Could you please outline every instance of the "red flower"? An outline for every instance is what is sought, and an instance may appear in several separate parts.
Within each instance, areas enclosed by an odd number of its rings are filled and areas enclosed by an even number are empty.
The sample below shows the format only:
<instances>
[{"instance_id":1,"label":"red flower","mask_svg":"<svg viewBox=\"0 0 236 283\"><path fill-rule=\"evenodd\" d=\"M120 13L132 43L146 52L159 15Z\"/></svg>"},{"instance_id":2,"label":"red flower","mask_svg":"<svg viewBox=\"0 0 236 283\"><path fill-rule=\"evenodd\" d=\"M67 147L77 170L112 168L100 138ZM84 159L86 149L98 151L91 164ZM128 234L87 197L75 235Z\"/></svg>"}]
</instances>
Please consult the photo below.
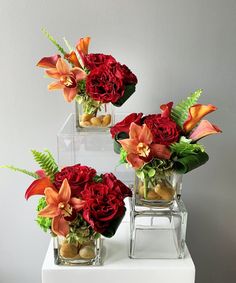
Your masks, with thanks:
<instances>
[{"instance_id":1,"label":"red flower","mask_svg":"<svg viewBox=\"0 0 236 283\"><path fill-rule=\"evenodd\" d=\"M161 114L152 114L154 115L149 115L145 118L144 122L148 127L151 131L153 135L153 142L156 143L166 145L168 146L173 143L178 141L180 136L180 132L181 130L175 122L169 117L164 117L163 118Z\"/></svg>"},{"instance_id":2,"label":"red flower","mask_svg":"<svg viewBox=\"0 0 236 283\"><path fill-rule=\"evenodd\" d=\"M121 133L119 132L124 132L128 134L129 133L129 129L132 122L133 122L138 125L141 125L141 120L143 113L132 113L126 117L121 121L115 124L110 130L110 132L112 136L112 138L114 138L116 134Z\"/></svg>"},{"instance_id":3,"label":"red flower","mask_svg":"<svg viewBox=\"0 0 236 283\"><path fill-rule=\"evenodd\" d=\"M54 185L59 189L64 179L67 179L71 189L72 196L76 197L80 196L82 190L83 190L86 182L92 181L93 177L95 177L96 173L96 171L92 168L78 164L77 165L65 167L59 172L55 174Z\"/></svg>"},{"instance_id":4,"label":"red flower","mask_svg":"<svg viewBox=\"0 0 236 283\"><path fill-rule=\"evenodd\" d=\"M84 189L81 194L84 201L85 199L85 205L83 211L83 217L91 226L95 231L107 237L110 237L114 235L125 213L125 207L123 199L127 196L131 196L131 191L121 182L112 174L104 174L102 183L87 183Z\"/></svg>"},{"instance_id":5,"label":"red flower","mask_svg":"<svg viewBox=\"0 0 236 283\"><path fill-rule=\"evenodd\" d=\"M116 62L115 58L110 55L100 54L95 54L91 53L86 55L83 57L83 62L85 67L90 70L90 71L99 66L105 63L109 63Z\"/></svg>"},{"instance_id":6,"label":"red flower","mask_svg":"<svg viewBox=\"0 0 236 283\"><path fill-rule=\"evenodd\" d=\"M124 96L125 88L126 84L132 84L137 83L137 79L135 75L131 73L131 72L126 66L121 64L117 62L106 62L98 67L93 69L87 77L86 84L86 91L94 100L99 101L103 103L107 103L110 102L115 103Z\"/></svg>"}]
</instances>

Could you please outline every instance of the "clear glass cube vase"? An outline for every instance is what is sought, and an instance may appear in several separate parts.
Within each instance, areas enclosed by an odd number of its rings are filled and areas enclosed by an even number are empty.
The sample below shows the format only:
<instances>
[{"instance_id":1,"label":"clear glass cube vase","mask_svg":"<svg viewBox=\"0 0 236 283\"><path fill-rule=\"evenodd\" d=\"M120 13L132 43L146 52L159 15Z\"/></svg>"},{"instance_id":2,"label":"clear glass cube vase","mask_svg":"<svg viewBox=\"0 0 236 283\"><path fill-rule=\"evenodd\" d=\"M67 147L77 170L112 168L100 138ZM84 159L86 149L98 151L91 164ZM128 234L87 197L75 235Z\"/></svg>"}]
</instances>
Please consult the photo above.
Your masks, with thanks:
<instances>
[{"instance_id":1,"label":"clear glass cube vase","mask_svg":"<svg viewBox=\"0 0 236 283\"><path fill-rule=\"evenodd\" d=\"M184 258L186 245L185 244L187 221L187 211L182 200L174 200L172 204L168 207L156 208L149 208L141 206L140 207L134 206L131 201L130 224L130 232L129 257L135 259L179 259Z\"/></svg>"},{"instance_id":2,"label":"clear glass cube vase","mask_svg":"<svg viewBox=\"0 0 236 283\"><path fill-rule=\"evenodd\" d=\"M57 236L53 238L54 256L54 260L55 264L60 265L103 265L103 254L102 241L101 237L89 241L82 244L76 242L70 243L65 237Z\"/></svg>"},{"instance_id":3,"label":"clear glass cube vase","mask_svg":"<svg viewBox=\"0 0 236 283\"><path fill-rule=\"evenodd\" d=\"M109 129L113 124L114 120L113 107L111 103L104 103L100 104L99 103L97 107L87 108L83 103L79 104L76 100L75 104L76 120L76 125L77 129L81 129L91 131L103 131Z\"/></svg>"},{"instance_id":4,"label":"clear glass cube vase","mask_svg":"<svg viewBox=\"0 0 236 283\"><path fill-rule=\"evenodd\" d=\"M143 206L158 207L167 207L171 205L175 199L180 198L182 189L182 175L173 172L170 174L156 175L151 177L147 176L142 176L142 177L135 175L134 192L134 196L133 200L135 203L135 205Z\"/></svg>"}]
</instances>

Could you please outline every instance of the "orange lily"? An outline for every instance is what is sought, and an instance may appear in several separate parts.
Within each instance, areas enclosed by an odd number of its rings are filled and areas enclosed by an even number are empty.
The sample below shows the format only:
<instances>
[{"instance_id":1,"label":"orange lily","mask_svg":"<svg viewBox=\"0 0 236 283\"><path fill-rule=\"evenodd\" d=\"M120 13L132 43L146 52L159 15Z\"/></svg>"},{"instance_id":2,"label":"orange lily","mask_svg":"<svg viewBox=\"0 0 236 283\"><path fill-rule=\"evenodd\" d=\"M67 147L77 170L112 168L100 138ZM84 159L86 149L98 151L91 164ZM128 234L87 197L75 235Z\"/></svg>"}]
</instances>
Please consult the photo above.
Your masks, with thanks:
<instances>
[{"instance_id":1,"label":"orange lily","mask_svg":"<svg viewBox=\"0 0 236 283\"><path fill-rule=\"evenodd\" d=\"M84 205L84 201L76 198L71 198L71 190L67 179L64 179L59 191L60 192L56 192L53 188L49 187L45 188L44 192L47 204L47 206L38 213L39 216L52 218L52 230L56 235L60 235L65 236L69 233L69 223L65 219L65 217L71 216L72 212L72 207L69 200L72 200L73 204L77 211L81 210Z\"/></svg>"},{"instance_id":2,"label":"orange lily","mask_svg":"<svg viewBox=\"0 0 236 283\"><path fill-rule=\"evenodd\" d=\"M59 80L48 85L48 89L50 90L63 89L64 93L65 101L70 102L74 99L77 94L77 82L86 78L86 73L81 69L76 67L70 70L69 67L65 61L61 58L59 58L56 64L55 68L48 69L46 70L46 74L50 77L57 79Z\"/></svg>"},{"instance_id":3,"label":"orange lily","mask_svg":"<svg viewBox=\"0 0 236 283\"><path fill-rule=\"evenodd\" d=\"M30 199L28 198L34 195L44 195L44 191L46 187L50 187L54 188L53 184L52 183L48 177L45 177L38 179L34 181L26 191L25 196L26 200Z\"/></svg>"},{"instance_id":4,"label":"orange lily","mask_svg":"<svg viewBox=\"0 0 236 283\"><path fill-rule=\"evenodd\" d=\"M88 53L88 48L90 43L90 39L92 38L89 37L84 37L86 38L81 38L78 43L77 42L76 48L80 55L82 53L83 55L87 55Z\"/></svg>"},{"instance_id":5,"label":"orange lily","mask_svg":"<svg viewBox=\"0 0 236 283\"><path fill-rule=\"evenodd\" d=\"M210 104L208 105L197 104L190 107L189 111L189 115L186 121L184 122L183 127L184 131L187 133L191 131L204 116L216 110L218 108L213 105Z\"/></svg>"},{"instance_id":6,"label":"orange lily","mask_svg":"<svg viewBox=\"0 0 236 283\"><path fill-rule=\"evenodd\" d=\"M76 54L75 51L71 51L70 53L66 54L65 53L65 57L64 55L65 59L71 63L76 67L82 68L81 64L80 64Z\"/></svg>"},{"instance_id":7,"label":"orange lily","mask_svg":"<svg viewBox=\"0 0 236 283\"><path fill-rule=\"evenodd\" d=\"M56 55L48 57L43 57L37 64L38 67L47 68L55 68L56 66L56 64L58 60L61 56L59 55Z\"/></svg>"},{"instance_id":8,"label":"orange lily","mask_svg":"<svg viewBox=\"0 0 236 283\"><path fill-rule=\"evenodd\" d=\"M129 134L130 139L124 139L118 141L127 153L127 157L126 158L129 163L136 169L142 167L145 163L150 161L154 157L162 159L169 159L171 154L170 150L164 145L158 144L153 144L153 136L150 130L146 124L140 126L134 123L131 123Z\"/></svg>"},{"instance_id":9,"label":"orange lily","mask_svg":"<svg viewBox=\"0 0 236 283\"><path fill-rule=\"evenodd\" d=\"M217 126L212 124L208 121L206 120L202 120L194 131L191 133L190 137L194 142L199 140L204 137L210 135L220 133L222 132L220 128Z\"/></svg>"}]
</instances>

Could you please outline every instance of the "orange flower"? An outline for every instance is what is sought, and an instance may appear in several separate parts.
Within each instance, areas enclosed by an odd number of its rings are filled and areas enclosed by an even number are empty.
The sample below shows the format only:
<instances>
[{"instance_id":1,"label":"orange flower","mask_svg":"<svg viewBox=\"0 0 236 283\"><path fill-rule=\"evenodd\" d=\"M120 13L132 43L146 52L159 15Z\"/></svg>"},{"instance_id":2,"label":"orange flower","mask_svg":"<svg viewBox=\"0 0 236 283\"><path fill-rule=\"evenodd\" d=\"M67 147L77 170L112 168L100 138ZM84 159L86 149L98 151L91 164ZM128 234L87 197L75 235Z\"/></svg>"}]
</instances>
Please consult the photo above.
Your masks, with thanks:
<instances>
[{"instance_id":1,"label":"orange flower","mask_svg":"<svg viewBox=\"0 0 236 283\"><path fill-rule=\"evenodd\" d=\"M190 137L194 142L199 140L204 137L210 135L220 133L222 132L220 128L217 126L212 124L208 121L206 120L202 120L193 132L191 133Z\"/></svg>"},{"instance_id":2,"label":"orange flower","mask_svg":"<svg viewBox=\"0 0 236 283\"><path fill-rule=\"evenodd\" d=\"M48 85L48 89L50 90L63 89L64 93L65 100L70 103L75 97L77 93L77 82L86 78L86 73L81 69L76 67L70 70L68 65L67 64L63 59L59 58L56 64L55 68L48 69L45 71L48 76L59 80Z\"/></svg>"},{"instance_id":3,"label":"orange flower","mask_svg":"<svg viewBox=\"0 0 236 283\"><path fill-rule=\"evenodd\" d=\"M56 64L58 60L61 56L59 55L55 55L53 56L47 57L43 57L37 64L38 67L47 68L55 68Z\"/></svg>"},{"instance_id":4,"label":"orange flower","mask_svg":"<svg viewBox=\"0 0 236 283\"><path fill-rule=\"evenodd\" d=\"M26 191L25 196L26 200L28 200L28 198L34 195L44 195L44 191L46 187L50 187L54 188L53 184L52 183L48 177L42 177L42 178L35 180L29 187Z\"/></svg>"},{"instance_id":5,"label":"orange flower","mask_svg":"<svg viewBox=\"0 0 236 283\"><path fill-rule=\"evenodd\" d=\"M131 123L129 134L129 139L118 140L123 148L127 153L127 161L136 169L142 167L145 163L150 161L154 157L162 159L169 159L171 154L170 150L164 145L158 144L153 144L153 137L151 132L147 125L140 126L134 123Z\"/></svg>"},{"instance_id":6,"label":"orange flower","mask_svg":"<svg viewBox=\"0 0 236 283\"><path fill-rule=\"evenodd\" d=\"M45 188L44 192L47 204L47 206L38 213L39 216L52 218L52 230L56 235L60 235L65 236L69 233L69 223L65 219L65 217L71 216L72 212L72 204L74 209L78 211L82 209L84 205L84 201L77 198L71 198L71 190L67 179L64 180L60 188L59 193L54 189L50 187Z\"/></svg>"},{"instance_id":7,"label":"orange flower","mask_svg":"<svg viewBox=\"0 0 236 283\"><path fill-rule=\"evenodd\" d=\"M81 38L78 43L77 42L76 48L80 55L82 53L83 55L87 55L88 53L88 48L90 43L90 39L92 38L89 37L84 37L86 38Z\"/></svg>"},{"instance_id":8,"label":"orange flower","mask_svg":"<svg viewBox=\"0 0 236 283\"><path fill-rule=\"evenodd\" d=\"M82 68L81 64L80 64L76 54L75 51L71 51L70 53L66 54L65 53L65 57L64 55L65 59L71 63L76 67Z\"/></svg>"},{"instance_id":9,"label":"orange flower","mask_svg":"<svg viewBox=\"0 0 236 283\"><path fill-rule=\"evenodd\" d=\"M186 121L184 122L183 127L184 131L187 133L191 131L204 116L216 110L218 108L213 105L210 104L208 105L197 104L190 107L189 111L189 115Z\"/></svg>"}]
</instances>

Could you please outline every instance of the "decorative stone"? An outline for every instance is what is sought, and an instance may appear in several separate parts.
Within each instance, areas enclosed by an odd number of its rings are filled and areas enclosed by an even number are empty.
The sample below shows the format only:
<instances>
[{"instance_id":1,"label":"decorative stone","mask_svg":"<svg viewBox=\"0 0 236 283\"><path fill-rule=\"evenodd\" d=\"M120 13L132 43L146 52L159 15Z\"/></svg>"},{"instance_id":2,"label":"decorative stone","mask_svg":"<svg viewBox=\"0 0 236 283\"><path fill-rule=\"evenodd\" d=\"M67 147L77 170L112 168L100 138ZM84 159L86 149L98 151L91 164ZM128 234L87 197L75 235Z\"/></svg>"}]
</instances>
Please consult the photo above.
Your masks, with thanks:
<instances>
[{"instance_id":1,"label":"decorative stone","mask_svg":"<svg viewBox=\"0 0 236 283\"><path fill-rule=\"evenodd\" d=\"M94 246L90 245L88 246L84 246L80 249L79 254L81 258L86 259L91 259L95 257L95 255Z\"/></svg>"},{"instance_id":2,"label":"decorative stone","mask_svg":"<svg viewBox=\"0 0 236 283\"><path fill-rule=\"evenodd\" d=\"M78 250L76 245L65 242L61 245L60 250L60 254L62 257L69 258L74 258L77 254L77 252Z\"/></svg>"},{"instance_id":3,"label":"decorative stone","mask_svg":"<svg viewBox=\"0 0 236 283\"><path fill-rule=\"evenodd\" d=\"M85 114L87 113L81 115L81 120L82 122L89 121L90 121L90 120L93 116L93 114Z\"/></svg>"},{"instance_id":4,"label":"decorative stone","mask_svg":"<svg viewBox=\"0 0 236 283\"><path fill-rule=\"evenodd\" d=\"M82 121L80 122L81 126L86 127L92 126L90 125L92 124L88 121Z\"/></svg>"},{"instance_id":5,"label":"decorative stone","mask_svg":"<svg viewBox=\"0 0 236 283\"><path fill-rule=\"evenodd\" d=\"M171 187L169 187L165 185L156 184L158 185L154 188L156 194L158 194L161 198L162 199L167 201L172 200L175 192L173 188Z\"/></svg>"},{"instance_id":6,"label":"decorative stone","mask_svg":"<svg viewBox=\"0 0 236 283\"><path fill-rule=\"evenodd\" d=\"M103 127L108 126L111 122L111 116L112 115L108 114L104 116L102 120L102 125Z\"/></svg>"},{"instance_id":7,"label":"decorative stone","mask_svg":"<svg viewBox=\"0 0 236 283\"><path fill-rule=\"evenodd\" d=\"M97 126L95 127L101 126L101 120L97 117L93 117L93 119L92 117L90 121L92 125L93 126Z\"/></svg>"},{"instance_id":8,"label":"decorative stone","mask_svg":"<svg viewBox=\"0 0 236 283\"><path fill-rule=\"evenodd\" d=\"M162 198L154 191L149 191L147 194L147 199L150 200L159 200Z\"/></svg>"}]
</instances>

